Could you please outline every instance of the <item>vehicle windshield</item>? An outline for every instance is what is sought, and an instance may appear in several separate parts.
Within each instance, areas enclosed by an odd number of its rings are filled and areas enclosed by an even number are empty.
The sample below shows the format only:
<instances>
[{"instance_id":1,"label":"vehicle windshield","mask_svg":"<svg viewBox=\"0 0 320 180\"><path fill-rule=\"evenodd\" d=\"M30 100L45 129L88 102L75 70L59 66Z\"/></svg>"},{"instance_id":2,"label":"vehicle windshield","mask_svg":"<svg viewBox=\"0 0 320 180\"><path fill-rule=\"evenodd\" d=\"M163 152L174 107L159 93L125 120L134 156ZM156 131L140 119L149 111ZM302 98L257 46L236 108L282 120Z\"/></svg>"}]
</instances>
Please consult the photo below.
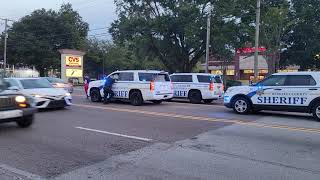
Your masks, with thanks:
<instances>
[{"instance_id":1,"label":"vehicle windshield","mask_svg":"<svg viewBox=\"0 0 320 180\"><path fill-rule=\"evenodd\" d=\"M67 83L63 80L58 78L47 77L46 79L51 83Z\"/></svg>"},{"instance_id":2,"label":"vehicle windshield","mask_svg":"<svg viewBox=\"0 0 320 180\"><path fill-rule=\"evenodd\" d=\"M7 89L7 87L4 80L0 78L0 92Z\"/></svg>"},{"instance_id":3,"label":"vehicle windshield","mask_svg":"<svg viewBox=\"0 0 320 180\"><path fill-rule=\"evenodd\" d=\"M170 78L168 74L163 74L147 73L138 73L139 77L140 82L141 81L145 81L150 82L148 81L164 82L169 82L170 80Z\"/></svg>"},{"instance_id":4,"label":"vehicle windshield","mask_svg":"<svg viewBox=\"0 0 320 180\"><path fill-rule=\"evenodd\" d=\"M29 89L46 88L53 88L51 84L45 79L24 79L19 81L21 82L21 83L24 89Z\"/></svg>"}]
</instances>

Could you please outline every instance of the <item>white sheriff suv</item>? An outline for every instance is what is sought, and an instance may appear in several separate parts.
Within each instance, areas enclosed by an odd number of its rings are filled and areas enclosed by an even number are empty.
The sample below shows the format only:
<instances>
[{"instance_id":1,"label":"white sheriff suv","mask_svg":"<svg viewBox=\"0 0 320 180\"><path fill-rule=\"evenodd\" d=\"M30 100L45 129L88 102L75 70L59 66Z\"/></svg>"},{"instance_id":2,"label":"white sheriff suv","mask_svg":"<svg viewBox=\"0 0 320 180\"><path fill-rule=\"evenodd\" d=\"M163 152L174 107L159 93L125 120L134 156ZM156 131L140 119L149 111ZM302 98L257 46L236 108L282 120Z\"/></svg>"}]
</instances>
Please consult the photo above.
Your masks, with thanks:
<instances>
[{"instance_id":1,"label":"white sheriff suv","mask_svg":"<svg viewBox=\"0 0 320 180\"><path fill-rule=\"evenodd\" d=\"M226 92L224 98L224 105L229 108L231 108L237 113L242 114L246 114L250 112L257 112L261 110L268 110L279 111L296 112L309 113L319 120L320 120L320 72L291 72L287 73L276 73L256 84L251 86L244 86L230 87Z\"/></svg>"},{"instance_id":2,"label":"white sheriff suv","mask_svg":"<svg viewBox=\"0 0 320 180\"><path fill-rule=\"evenodd\" d=\"M221 77L219 75L200 73L175 73L170 76L173 84L174 94L174 98L185 98L189 99L191 103L199 104L203 99L204 103L210 103L214 100L216 100L223 96L223 89L224 89Z\"/></svg>"},{"instance_id":3,"label":"white sheriff suv","mask_svg":"<svg viewBox=\"0 0 320 180\"><path fill-rule=\"evenodd\" d=\"M133 106L137 106L142 105L144 101L150 101L156 104L160 104L164 100L172 99L173 95L173 91L171 81L168 73L163 71L143 70L129 70L125 71L116 71L107 76L118 76L118 80L114 83L112 89L114 93L114 99L121 100L129 100ZM88 94L90 97L92 102L100 102L104 95L103 88L105 80L99 80L97 81L93 81L89 83Z\"/></svg>"}]
</instances>

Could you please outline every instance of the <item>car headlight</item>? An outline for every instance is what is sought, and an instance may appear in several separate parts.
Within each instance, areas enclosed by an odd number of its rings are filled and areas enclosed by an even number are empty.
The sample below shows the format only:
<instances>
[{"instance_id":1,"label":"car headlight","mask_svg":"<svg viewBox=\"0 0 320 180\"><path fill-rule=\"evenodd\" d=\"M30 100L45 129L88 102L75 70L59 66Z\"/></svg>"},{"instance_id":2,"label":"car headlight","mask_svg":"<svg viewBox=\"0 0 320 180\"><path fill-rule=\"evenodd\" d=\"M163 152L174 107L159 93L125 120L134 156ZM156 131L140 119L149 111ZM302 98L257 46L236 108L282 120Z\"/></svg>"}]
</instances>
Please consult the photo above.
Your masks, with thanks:
<instances>
[{"instance_id":1,"label":"car headlight","mask_svg":"<svg viewBox=\"0 0 320 180\"><path fill-rule=\"evenodd\" d=\"M64 94L67 96L71 96L71 94L69 93Z\"/></svg>"},{"instance_id":2,"label":"car headlight","mask_svg":"<svg viewBox=\"0 0 320 180\"><path fill-rule=\"evenodd\" d=\"M26 101L26 97L22 96L16 96L15 99L16 102L19 103L25 103Z\"/></svg>"}]
</instances>

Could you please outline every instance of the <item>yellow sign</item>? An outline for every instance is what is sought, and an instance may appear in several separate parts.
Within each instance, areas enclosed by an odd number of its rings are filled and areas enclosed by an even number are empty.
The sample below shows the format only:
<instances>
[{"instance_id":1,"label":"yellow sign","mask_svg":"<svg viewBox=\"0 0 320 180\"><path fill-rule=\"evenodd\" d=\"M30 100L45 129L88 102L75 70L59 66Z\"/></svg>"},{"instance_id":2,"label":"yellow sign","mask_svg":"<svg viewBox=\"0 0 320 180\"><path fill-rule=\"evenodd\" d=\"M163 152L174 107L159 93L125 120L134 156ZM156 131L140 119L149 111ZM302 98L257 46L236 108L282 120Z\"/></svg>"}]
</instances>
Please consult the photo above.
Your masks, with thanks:
<instances>
[{"instance_id":1,"label":"yellow sign","mask_svg":"<svg viewBox=\"0 0 320 180\"><path fill-rule=\"evenodd\" d=\"M82 65L82 59L81 57L71 56L66 56L66 66L69 67L81 67Z\"/></svg>"},{"instance_id":2,"label":"yellow sign","mask_svg":"<svg viewBox=\"0 0 320 180\"><path fill-rule=\"evenodd\" d=\"M83 71L80 69L66 69L66 77L83 77Z\"/></svg>"}]
</instances>

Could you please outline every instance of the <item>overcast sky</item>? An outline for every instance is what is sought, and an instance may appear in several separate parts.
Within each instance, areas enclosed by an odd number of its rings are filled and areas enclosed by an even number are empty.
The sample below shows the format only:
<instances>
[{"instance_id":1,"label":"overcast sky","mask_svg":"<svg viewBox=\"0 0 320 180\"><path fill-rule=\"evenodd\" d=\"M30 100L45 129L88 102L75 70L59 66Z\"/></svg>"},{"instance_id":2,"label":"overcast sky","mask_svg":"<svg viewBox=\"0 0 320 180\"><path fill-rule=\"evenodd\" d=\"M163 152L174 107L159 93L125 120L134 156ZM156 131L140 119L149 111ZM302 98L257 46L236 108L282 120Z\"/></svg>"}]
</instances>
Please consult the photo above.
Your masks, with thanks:
<instances>
[{"instance_id":1,"label":"overcast sky","mask_svg":"<svg viewBox=\"0 0 320 180\"><path fill-rule=\"evenodd\" d=\"M72 4L74 9L78 11L83 18L83 20L89 23L91 29L95 29L99 28L110 27L110 24L115 20L117 16L115 11L116 9L114 2L114 0L0 0L0 18L6 18L16 20L30 13L36 9L40 9L41 8L58 10L62 4L68 2ZM90 30L89 35L91 35L104 33L108 30L104 29L91 31ZM101 39L111 39L110 35L95 35ZM0 32L4 31L3 21L0 21Z\"/></svg>"}]
</instances>

